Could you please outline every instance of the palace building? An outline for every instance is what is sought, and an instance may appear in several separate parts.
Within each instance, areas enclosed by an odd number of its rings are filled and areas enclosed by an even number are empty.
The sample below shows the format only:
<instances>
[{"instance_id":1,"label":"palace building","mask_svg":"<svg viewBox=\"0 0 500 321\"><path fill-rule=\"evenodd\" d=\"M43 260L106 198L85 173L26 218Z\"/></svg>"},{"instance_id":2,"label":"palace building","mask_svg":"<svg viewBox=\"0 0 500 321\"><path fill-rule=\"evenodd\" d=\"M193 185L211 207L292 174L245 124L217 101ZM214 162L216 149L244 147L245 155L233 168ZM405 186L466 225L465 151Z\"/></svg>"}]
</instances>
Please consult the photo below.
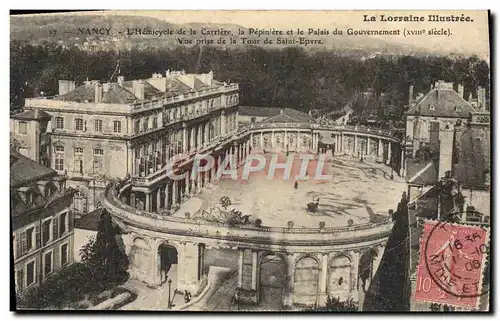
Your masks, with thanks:
<instances>
[{"instance_id":1,"label":"palace building","mask_svg":"<svg viewBox=\"0 0 500 321\"><path fill-rule=\"evenodd\" d=\"M116 83L102 83L98 81L88 81L78 86L72 80L59 80L59 93L56 97L26 99L24 112L11 116L11 134L18 151L36 161L47 164L59 174L67 174L68 184L78 190L75 202L78 214L85 214L97 208L105 187L110 179L123 178L127 175L145 177L165 165L171 157L196 151L212 142L237 130L238 85L220 82L214 79L212 72L204 74L187 74L183 71L168 71L164 74L154 73L150 79L136 80L127 80L118 75Z\"/></svg>"}]
</instances>

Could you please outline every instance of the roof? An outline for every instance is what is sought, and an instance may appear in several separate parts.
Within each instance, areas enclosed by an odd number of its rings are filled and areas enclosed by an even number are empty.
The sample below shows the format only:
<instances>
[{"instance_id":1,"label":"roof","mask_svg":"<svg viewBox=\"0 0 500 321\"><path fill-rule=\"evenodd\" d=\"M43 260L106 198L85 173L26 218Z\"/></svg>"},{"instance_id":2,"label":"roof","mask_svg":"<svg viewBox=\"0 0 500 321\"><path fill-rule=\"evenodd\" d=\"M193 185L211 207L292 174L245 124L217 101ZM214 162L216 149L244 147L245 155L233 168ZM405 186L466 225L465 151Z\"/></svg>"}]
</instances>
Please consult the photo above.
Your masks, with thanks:
<instances>
[{"instance_id":1,"label":"roof","mask_svg":"<svg viewBox=\"0 0 500 321\"><path fill-rule=\"evenodd\" d=\"M16 187L35 180L38 180L44 177L53 176L57 175L57 172L34 161L18 153L10 153L10 187Z\"/></svg>"},{"instance_id":2,"label":"roof","mask_svg":"<svg viewBox=\"0 0 500 321\"><path fill-rule=\"evenodd\" d=\"M418 159L414 159L408 158L406 161L406 174L407 182L412 184L433 185L438 182L438 166L435 162L431 160L420 163Z\"/></svg>"},{"instance_id":3,"label":"roof","mask_svg":"<svg viewBox=\"0 0 500 321\"><path fill-rule=\"evenodd\" d=\"M243 106L239 106L238 113L239 115L246 116L264 117L269 118L263 121L267 122L308 122L314 119L306 113L289 108L271 107L244 106Z\"/></svg>"},{"instance_id":4,"label":"roof","mask_svg":"<svg viewBox=\"0 0 500 321\"><path fill-rule=\"evenodd\" d=\"M456 161L453 167L453 175L463 186L470 187L476 187L480 188L485 187L485 173L490 173L490 128L487 126L476 126L472 125L464 128L462 132L458 131L457 134L454 149Z\"/></svg>"},{"instance_id":5,"label":"roof","mask_svg":"<svg viewBox=\"0 0 500 321\"><path fill-rule=\"evenodd\" d=\"M20 113L14 114L10 116L12 119L25 120L34 120L51 119L52 117L50 114L44 111L36 109L32 110L28 110Z\"/></svg>"},{"instance_id":6,"label":"roof","mask_svg":"<svg viewBox=\"0 0 500 321\"><path fill-rule=\"evenodd\" d=\"M106 211L104 208L99 208L95 210L80 218L75 220L75 226L74 224L75 229L81 229L86 230L97 231L98 229L99 222L102 214Z\"/></svg>"},{"instance_id":7,"label":"roof","mask_svg":"<svg viewBox=\"0 0 500 321\"><path fill-rule=\"evenodd\" d=\"M444 117L467 118L469 117L470 113L476 110L454 90L449 88L435 88L430 91L414 106L409 109L405 114L410 115L416 115L434 117ZM434 106L434 110L430 110L430 106Z\"/></svg>"},{"instance_id":8,"label":"roof","mask_svg":"<svg viewBox=\"0 0 500 321\"><path fill-rule=\"evenodd\" d=\"M165 96L163 95L165 94L146 81L143 81L144 87L144 99L146 100L150 100L154 98L155 97L157 98ZM137 99L135 95L133 95L133 85L133 81L124 81L123 85L124 89L125 87L133 96L135 101Z\"/></svg>"},{"instance_id":9,"label":"roof","mask_svg":"<svg viewBox=\"0 0 500 321\"><path fill-rule=\"evenodd\" d=\"M108 92L103 92L103 96L101 102L106 103L123 104L130 103L137 100L136 96L131 92L125 88L120 86L116 83L110 84ZM57 100L71 101L78 102L87 102L91 103L95 102L95 84L84 84L65 94L54 98ZM145 87L145 93L146 91L146 85Z\"/></svg>"},{"instance_id":10,"label":"roof","mask_svg":"<svg viewBox=\"0 0 500 321\"><path fill-rule=\"evenodd\" d=\"M263 122L281 123L286 122L309 122L313 120L313 118L307 114L299 111L287 108L282 110L284 111L283 112L275 116L273 116L264 120Z\"/></svg>"}]
</instances>

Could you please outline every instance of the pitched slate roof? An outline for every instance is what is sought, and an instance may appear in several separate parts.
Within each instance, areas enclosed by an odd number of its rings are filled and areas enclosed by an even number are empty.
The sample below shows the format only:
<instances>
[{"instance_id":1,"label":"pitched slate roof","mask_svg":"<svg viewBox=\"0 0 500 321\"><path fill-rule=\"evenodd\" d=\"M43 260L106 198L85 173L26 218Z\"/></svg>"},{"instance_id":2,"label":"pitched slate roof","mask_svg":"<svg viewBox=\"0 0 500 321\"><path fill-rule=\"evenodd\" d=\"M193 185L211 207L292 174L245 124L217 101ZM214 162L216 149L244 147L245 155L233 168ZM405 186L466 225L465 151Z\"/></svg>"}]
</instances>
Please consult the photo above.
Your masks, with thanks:
<instances>
[{"instance_id":1,"label":"pitched slate roof","mask_svg":"<svg viewBox=\"0 0 500 321\"><path fill-rule=\"evenodd\" d=\"M238 113L239 115L246 116L264 117L269 118L263 121L266 122L308 122L314 119L306 113L295 110L290 108L270 107L243 106L239 106Z\"/></svg>"},{"instance_id":2,"label":"pitched slate roof","mask_svg":"<svg viewBox=\"0 0 500 321\"><path fill-rule=\"evenodd\" d=\"M414 115L419 114L420 116L439 117L469 118L470 113L476 110L454 90L449 88L434 88L425 95L421 100L417 102L415 106L411 107L405 114L410 115ZM434 106L434 110L430 110L430 106Z\"/></svg>"},{"instance_id":3,"label":"pitched slate roof","mask_svg":"<svg viewBox=\"0 0 500 321\"><path fill-rule=\"evenodd\" d=\"M10 186L11 188L19 186L31 181L38 180L45 177L57 175L57 172L34 161L20 154L16 153L11 153L10 158Z\"/></svg>"},{"instance_id":4,"label":"pitched slate roof","mask_svg":"<svg viewBox=\"0 0 500 321\"><path fill-rule=\"evenodd\" d=\"M453 167L453 175L463 186L480 188L485 187L485 173L490 173L491 168L490 139L490 128L485 126L476 126L472 125L464 128L463 133L456 135L455 147L454 145L456 162Z\"/></svg>"},{"instance_id":5,"label":"pitched slate roof","mask_svg":"<svg viewBox=\"0 0 500 321\"><path fill-rule=\"evenodd\" d=\"M164 93L163 93L159 90L146 81L143 81L144 87L144 96L145 100L150 100L154 98L154 97L158 98L164 96ZM127 89L129 92L133 94L133 81L124 81L123 87ZM133 99L138 99L136 98L135 98L135 94Z\"/></svg>"},{"instance_id":6,"label":"pitched slate roof","mask_svg":"<svg viewBox=\"0 0 500 321\"><path fill-rule=\"evenodd\" d=\"M409 158L406 161L406 175L407 182L412 184L433 185L438 182L438 166L435 162L431 160L423 162L419 162L418 160Z\"/></svg>"},{"instance_id":7,"label":"pitched slate roof","mask_svg":"<svg viewBox=\"0 0 500 321\"><path fill-rule=\"evenodd\" d=\"M95 210L80 218L76 220L75 221L75 229L81 229L86 230L97 231L98 229L100 219L102 212L103 214L106 210L103 208L99 208Z\"/></svg>"},{"instance_id":8,"label":"pitched slate roof","mask_svg":"<svg viewBox=\"0 0 500 321\"><path fill-rule=\"evenodd\" d=\"M44 111L35 109L36 110L30 110L15 114L11 115L10 117L14 119L23 120L34 120L51 119L52 117L50 114Z\"/></svg>"},{"instance_id":9,"label":"pitched slate roof","mask_svg":"<svg viewBox=\"0 0 500 321\"><path fill-rule=\"evenodd\" d=\"M136 96L131 92L125 88L115 83L110 84L110 88L107 92L103 92L102 103L125 104L130 103L137 100ZM91 103L95 102L95 85L91 84L84 84L65 94L54 98L57 100L71 101L78 102L87 102ZM145 90L146 93L146 87Z\"/></svg>"}]
</instances>

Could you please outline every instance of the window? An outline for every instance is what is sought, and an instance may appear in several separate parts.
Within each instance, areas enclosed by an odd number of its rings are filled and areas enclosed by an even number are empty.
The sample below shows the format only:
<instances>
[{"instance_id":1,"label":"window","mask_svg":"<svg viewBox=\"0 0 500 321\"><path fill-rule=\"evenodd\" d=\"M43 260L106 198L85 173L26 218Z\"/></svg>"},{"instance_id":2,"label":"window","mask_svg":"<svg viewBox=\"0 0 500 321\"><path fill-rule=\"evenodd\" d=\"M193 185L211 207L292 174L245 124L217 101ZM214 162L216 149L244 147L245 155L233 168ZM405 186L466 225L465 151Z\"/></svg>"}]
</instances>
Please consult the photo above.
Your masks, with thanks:
<instances>
[{"instance_id":1,"label":"window","mask_svg":"<svg viewBox=\"0 0 500 321\"><path fill-rule=\"evenodd\" d=\"M66 243L61 246L61 266L63 266L67 264L68 262L68 244Z\"/></svg>"},{"instance_id":2,"label":"window","mask_svg":"<svg viewBox=\"0 0 500 321\"><path fill-rule=\"evenodd\" d=\"M22 268L16 271L16 286L18 291L19 291L23 289L24 281L24 269Z\"/></svg>"},{"instance_id":3,"label":"window","mask_svg":"<svg viewBox=\"0 0 500 321\"><path fill-rule=\"evenodd\" d=\"M34 248L33 247L34 227L33 227L26 230L27 251L29 251Z\"/></svg>"},{"instance_id":4,"label":"window","mask_svg":"<svg viewBox=\"0 0 500 321\"><path fill-rule=\"evenodd\" d=\"M460 112L461 110L461 106L455 106L454 109L455 112Z\"/></svg>"},{"instance_id":5,"label":"window","mask_svg":"<svg viewBox=\"0 0 500 321\"><path fill-rule=\"evenodd\" d=\"M104 154L103 149L97 148L95 149L94 150L94 155L102 155Z\"/></svg>"},{"instance_id":6,"label":"window","mask_svg":"<svg viewBox=\"0 0 500 321\"><path fill-rule=\"evenodd\" d=\"M153 124L152 128L155 129L157 128L157 117L153 117L153 121L152 121L153 123L152 126Z\"/></svg>"},{"instance_id":7,"label":"window","mask_svg":"<svg viewBox=\"0 0 500 321\"><path fill-rule=\"evenodd\" d=\"M435 111L435 106L434 105L430 105L429 108L430 111Z\"/></svg>"},{"instance_id":8,"label":"window","mask_svg":"<svg viewBox=\"0 0 500 321\"><path fill-rule=\"evenodd\" d=\"M55 240L59 237L58 234L58 222L57 218L53 218L55 219L52 219L52 226L53 228L52 233L53 231L52 236L53 238L51 239Z\"/></svg>"},{"instance_id":9,"label":"window","mask_svg":"<svg viewBox=\"0 0 500 321\"><path fill-rule=\"evenodd\" d=\"M79 155L83 154L84 149L81 147L75 147L75 154L79 154Z\"/></svg>"},{"instance_id":10,"label":"window","mask_svg":"<svg viewBox=\"0 0 500 321\"><path fill-rule=\"evenodd\" d=\"M64 127L64 121L63 117L56 117L56 126L54 126L58 129L63 129Z\"/></svg>"},{"instance_id":11,"label":"window","mask_svg":"<svg viewBox=\"0 0 500 321\"><path fill-rule=\"evenodd\" d=\"M143 124L143 131L148 131L149 125L149 118L145 118Z\"/></svg>"},{"instance_id":12,"label":"window","mask_svg":"<svg viewBox=\"0 0 500 321\"><path fill-rule=\"evenodd\" d=\"M50 240L50 233L51 221L50 219L43 222L42 227L42 243L44 247Z\"/></svg>"},{"instance_id":13,"label":"window","mask_svg":"<svg viewBox=\"0 0 500 321\"><path fill-rule=\"evenodd\" d=\"M67 224L66 220L67 216L67 213L64 213L59 216L59 226L60 230L59 234L60 236L64 234L66 232L67 228Z\"/></svg>"},{"instance_id":14,"label":"window","mask_svg":"<svg viewBox=\"0 0 500 321\"><path fill-rule=\"evenodd\" d=\"M34 283L35 281L35 260L30 262L29 262L26 267L26 286L28 286Z\"/></svg>"},{"instance_id":15,"label":"window","mask_svg":"<svg viewBox=\"0 0 500 321\"><path fill-rule=\"evenodd\" d=\"M136 120L135 122L134 129L135 134L139 133L140 131L140 120Z\"/></svg>"},{"instance_id":16,"label":"window","mask_svg":"<svg viewBox=\"0 0 500 321\"><path fill-rule=\"evenodd\" d=\"M121 131L121 121L115 121L113 122L114 126L114 132L116 133L120 133Z\"/></svg>"},{"instance_id":17,"label":"window","mask_svg":"<svg viewBox=\"0 0 500 321\"><path fill-rule=\"evenodd\" d=\"M44 275L47 276L52 273L53 269L53 258L52 251L51 251L44 254Z\"/></svg>"},{"instance_id":18,"label":"window","mask_svg":"<svg viewBox=\"0 0 500 321\"><path fill-rule=\"evenodd\" d=\"M59 152L64 152L64 146L55 146L54 149L56 153Z\"/></svg>"},{"instance_id":19,"label":"window","mask_svg":"<svg viewBox=\"0 0 500 321\"><path fill-rule=\"evenodd\" d=\"M84 126L83 119L81 118L76 118L75 121L75 130L82 131L83 131Z\"/></svg>"},{"instance_id":20,"label":"window","mask_svg":"<svg viewBox=\"0 0 500 321\"><path fill-rule=\"evenodd\" d=\"M20 121L19 124L19 134L27 134L27 122L23 121Z\"/></svg>"},{"instance_id":21,"label":"window","mask_svg":"<svg viewBox=\"0 0 500 321\"><path fill-rule=\"evenodd\" d=\"M94 125L95 131L102 132L102 120L98 120L100 119L94 121Z\"/></svg>"},{"instance_id":22,"label":"window","mask_svg":"<svg viewBox=\"0 0 500 321\"><path fill-rule=\"evenodd\" d=\"M61 155L56 155L55 160L55 170L58 171L63 171L64 169L64 157Z\"/></svg>"}]
</instances>

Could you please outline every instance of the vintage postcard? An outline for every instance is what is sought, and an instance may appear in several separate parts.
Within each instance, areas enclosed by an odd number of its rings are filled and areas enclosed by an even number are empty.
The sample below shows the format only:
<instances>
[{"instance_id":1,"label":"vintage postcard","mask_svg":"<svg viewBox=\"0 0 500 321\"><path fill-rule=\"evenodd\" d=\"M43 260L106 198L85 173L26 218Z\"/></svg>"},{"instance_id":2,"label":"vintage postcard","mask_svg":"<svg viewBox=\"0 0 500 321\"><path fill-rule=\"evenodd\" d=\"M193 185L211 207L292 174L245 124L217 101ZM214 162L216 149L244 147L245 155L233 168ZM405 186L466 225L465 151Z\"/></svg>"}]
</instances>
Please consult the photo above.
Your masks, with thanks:
<instances>
[{"instance_id":1,"label":"vintage postcard","mask_svg":"<svg viewBox=\"0 0 500 321\"><path fill-rule=\"evenodd\" d=\"M286 311L359 312L490 311L490 251L491 88L489 11L101 11L10 15L10 191L13 310L86 310L210 312Z\"/></svg>"}]
</instances>

